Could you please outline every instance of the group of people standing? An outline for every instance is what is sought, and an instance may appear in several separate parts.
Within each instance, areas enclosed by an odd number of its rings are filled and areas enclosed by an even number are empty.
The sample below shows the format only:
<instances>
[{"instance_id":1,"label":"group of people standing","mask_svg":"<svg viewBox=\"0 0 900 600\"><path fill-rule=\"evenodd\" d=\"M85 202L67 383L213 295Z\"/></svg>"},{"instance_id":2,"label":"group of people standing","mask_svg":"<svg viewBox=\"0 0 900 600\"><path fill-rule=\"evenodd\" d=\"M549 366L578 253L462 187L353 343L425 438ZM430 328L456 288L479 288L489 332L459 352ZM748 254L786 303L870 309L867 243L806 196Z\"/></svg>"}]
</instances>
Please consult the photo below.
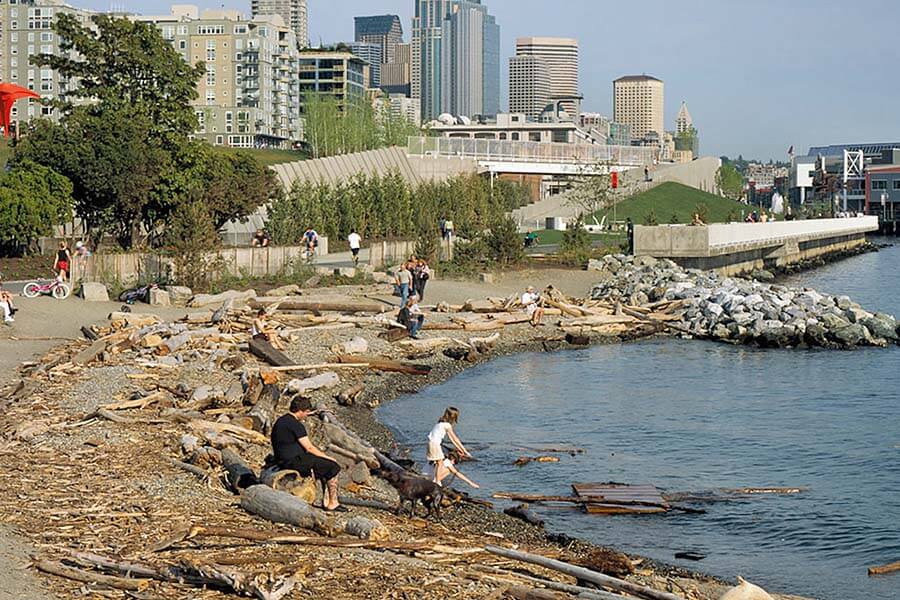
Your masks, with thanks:
<instances>
[{"instance_id":1,"label":"group of people standing","mask_svg":"<svg viewBox=\"0 0 900 600\"><path fill-rule=\"evenodd\" d=\"M424 299L425 288L427 283L431 277L431 270L427 262L424 258L418 258L414 255L401 264L397 272L395 282L398 287L401 300L401 307L406 306L408 300L410 296L415 295L420 301Z\"/></svg>"},{"instance_id":2,"label":"group of people standing","mask_svg":"<svg viewBox=\"0 0 900 600\"><path fill-rule=\"evenodd\" d=\"M67 242L61 241L54 257L54 263L52 269L62 283L69 281L73 267L84 270L84 262L91 254L86 244L80 241L76 242L74 249L74 254L69 248ZM83 276L83 273L75 273L79 277Z\"/></svg>"}]
</instances>

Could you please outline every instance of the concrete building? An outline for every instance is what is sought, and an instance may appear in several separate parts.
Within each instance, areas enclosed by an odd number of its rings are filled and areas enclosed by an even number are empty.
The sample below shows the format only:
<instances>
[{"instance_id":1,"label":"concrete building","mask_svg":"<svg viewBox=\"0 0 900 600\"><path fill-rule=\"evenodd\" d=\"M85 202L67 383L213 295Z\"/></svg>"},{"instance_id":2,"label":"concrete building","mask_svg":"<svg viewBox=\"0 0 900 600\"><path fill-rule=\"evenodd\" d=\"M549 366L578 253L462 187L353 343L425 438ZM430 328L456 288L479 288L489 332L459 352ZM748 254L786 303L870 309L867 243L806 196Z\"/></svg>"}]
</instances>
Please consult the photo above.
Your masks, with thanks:
<instances>
[{"instance_id":1,"label":"concrete building","mask_svg":"<svg viewBox=\"0 0 900 600\"><path fill-rule=\"evenodd\" d=\"M630 125L632 130L632 136L636 139L649 139L648 134L652 132L657 134L657 139L661 139L664 133L664 82L656 78L645 75L619 77L613 82L614 94L614 120L619 123Z\"/></svg>"},{"instance_id":2,"label":"concrete building","mask_svg":"<svg viewBox=\"0 0 900 600\"><path fill-rule=\"evenodd\" d=\"M543 107L555 96L579 96L579 48L577 39L548 37L523 37L516 40L516 56L510 60L510 112L517 112L513 107L514 98L542 93L545 89L549 91L543 102ZM513 60L522 57L533 57L542 63L546 69L530 69L513 76ZM562 106L571 115L575 115L576 107L574 102L566 101ZM528 114L529 110L519 110Z\"/></svg>"},{"instance_id":3,"label":"concrete building","mask_svg":"<svg viewBox=\"0 0 900 600\"><path fill-rule=\"evenodd\" d=\"M307 0L251 0L251 13L254 18L260 16L279 15L283 20L293 31L300 47L305 47L309 45L308 26L308 15Z\"/></svg>"},{"instance_id":4,"label":"concrete building","mask_svg":"<svg viewBox=\"0 0 900 600\"><path fill-rule=\"evenodd\" d=\"M74 83L61 78L54 69L36 67L30 61L31 57L40 54L59 54L59 39L49 26L60 13L74 15L79 22L87 24L93 12L76 8L57 0L22 0L9 2L0 0L0 81L13 83L37 92L45 99L65 99L67 92L74 89ZM11 114L11 122L25 121L38 116L53 117L57 116L51 106L42 106L37 100L23 99L14 103Z\"/></svg>"},{"instance_id":5,"label":"concrete building","mask_svg":"<svg viewBox=\"0 0 900 600\"><path fill-rule=\"evenodd\" d=\"M401 117L418 126L421 126L421 120L420 109L418 101L401 94L392 94L376 98L373 102L376 110L385 109L389 111L392 117L397 118Z\"/></svg>"},{"instance_id":6,"label":"concrete building","mask_svg":"<svg viewBox=\"0 0 900 600\"><path fill-rule=\"evenodd\" d=\"M676 118L676 133L679 134L690 131L693 127L693 122L685 101L683 101Z\"/></svg>"},{"instance_id":7,"label":"concrete building","mask_svg":"<svg viewBox=\"0 0 900 600\"><path fill-rule=\"evenodd\" d=\"M397 46L403 43L403 31L400 18L396 15L375 15L354 17L355 31L354 41L358 43L376 44L381 47L382 63L391 64L397 62Z\"/></svg>"},{"instance_id":8,"label":"concrete building","mask_svg":"<svg viewBox=\"0 0 900 600\"><path fill-rule=\"evenodd\" d=\"M288 26L280 15L257 16L248 21L237 11L217 10L200 11L193 5L173 5L171 15L157 16L136 16L131 18L155 24L163 36L190 64L205 62L207 74L198 82L198 98L193 102L199 123L196 135L214 144L241 148L264 147L288 147L302 137L302 121L300 115L300 90L296 73L300 54L293 28Z\"/></svg>"},{"instance_id":9,"label":"concrete building","mask_svg":"<svg viewBox=\"0 0 900 600\"><path fill-rule=\"evenodd\" d=\"M492 116L499 112L500 96L500 40L499 27L480 0L416 0L412 31L411 58L411 96L420 99L422 118L428 120L447 112L456 114Z\"/></svg>"},{"instance_id":10,"label":"concrete building","mask_svg":"<svg viewBox=\"0 0 900 600\"><path fill-rule=\"evenodd\" d=\"M522 113L532 120L539 120L541 114L549 102L551 93L549 69L547 63L538 56L514 56L509 59L509 108L511 113Z\"/></svg>"},{"instance_id":11,"label":"concrete building","mask_svg":"<svg viewBox=\"0 0 900 600\"><path fill-rule=\"evenodd\" d=\"M381 84L381 70L383 61L382 56L382 45L373 43L355 42L347 45L352 53L366 62L369 67L369 88L380 88Z\"/></svg>"},{"instance_id":12,"label":"concrete building","mask_svg":"<svg viewBox=\"0 0 900 600\"><path fill-rule=\"evenodd\" d=\"M887 164L883 165L873 165L867 168L865 178L866 195L865 200L865 214L878 216L883 228L895 234L898 230L897 224L900 219L900 164Z\"/></svg>"},{"instance_id":13,"label":"concrete building","mask_svg":"<svg viewBox=\"0 0 900 600\"><path fill-rule=\"evenodd\" d=\"M396 45L394 57L394 62L389 62L381 64L381 89L388 94L402 94L408 97L411 97L410 83L411 85L411 48L410 44L405 43Z\"/></svg>"},{"instance_id":14,"label":"concrete building","mask_svg":"<svg viewBox=\"0 0 900 600\"><path fill-rule=\"evenodd\" d=\"M301 112L303 112L304 98L308 93L319 93L333 96L341 108L354 99L365 99L369 86L367 73L369 68L365 61L348 51L311 50L307 49L300 52L298 63L299 83L301 98Z\"/></svg>"},{"instance_id":15,"label":"concrete building","mask_svg":"<svg viewBox=\"0 0 900 600\"><path fill-rule=\"evenodd\" d=\"M603 143L610 145L621 146L627 146L631 144L631 130L630 126L618 123L598 113L594 113L589 112L579 114L579 122L582 129L590 133L593 138L598 139Z\"/></svg>"},{"instance_id":16,"label":"concrete building","mask_svg":"<svg viewBox=\"0 0 900 600\"><path fill-rule=\"evenodd\" d=\"M435 121L430 124L430 130L438 135L449 138L464 138L538 142L575 143L580 141L577 125L573 122L560 122L548 123L530 121L524 113L502 113L497 115L495 121L474 123L467 120L450 122L442 121Z\"/></svg>"}]
</instances>

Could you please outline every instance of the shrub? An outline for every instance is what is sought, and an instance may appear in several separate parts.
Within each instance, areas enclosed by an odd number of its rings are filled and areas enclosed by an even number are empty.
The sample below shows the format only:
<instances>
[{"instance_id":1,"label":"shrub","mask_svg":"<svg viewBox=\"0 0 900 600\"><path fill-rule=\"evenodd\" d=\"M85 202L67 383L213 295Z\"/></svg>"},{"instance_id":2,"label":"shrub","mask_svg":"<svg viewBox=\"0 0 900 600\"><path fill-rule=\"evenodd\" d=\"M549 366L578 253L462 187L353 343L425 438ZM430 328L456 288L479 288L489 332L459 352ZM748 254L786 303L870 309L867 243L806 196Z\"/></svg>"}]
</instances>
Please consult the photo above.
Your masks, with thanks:
<instances>
[{"instance_id":1,"label":"shrub","mask_svg":"<svg viewBox=\"0 0 900 600\"><path fill-rule=\"evenodd\" d=\"M173 278L176 283L190 287L196 291L207 291L222 269L224 261L217 251L220 246L220 239L212 216L203 201L196 200L179 205L166 232L166 247L173 260Z\"/></svg>"},{"instance_id":2,"label":"shrub","mask_svg":"<svg viewBox=\"0 0 900 600\"><path fill-rule=\"evenodd\" d=\"M655 210L651 208L645 216L643 220L643 225L650 226L655 226L659 224L656 215Z\"/></svg>"}]
</instances>

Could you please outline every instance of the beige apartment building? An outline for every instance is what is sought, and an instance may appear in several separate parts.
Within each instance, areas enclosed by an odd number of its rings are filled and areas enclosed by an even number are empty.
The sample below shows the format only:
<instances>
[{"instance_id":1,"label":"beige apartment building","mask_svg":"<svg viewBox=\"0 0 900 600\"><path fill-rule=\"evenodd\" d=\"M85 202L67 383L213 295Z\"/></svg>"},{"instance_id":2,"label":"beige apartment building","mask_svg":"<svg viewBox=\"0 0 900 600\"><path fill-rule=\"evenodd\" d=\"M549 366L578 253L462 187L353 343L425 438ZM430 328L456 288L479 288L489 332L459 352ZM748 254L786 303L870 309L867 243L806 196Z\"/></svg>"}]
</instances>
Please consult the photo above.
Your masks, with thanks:
<instances>
[{"instance_id":1,"label":"beige apartment building","mask_svg":"<svg viewBox=\"0 0 900 600\"><path fill-rule=\"evenodd\" d=\"M661 141L664 131L664 84L662 80L646 75L620 77L613 82L614 92L614 121L631 126L631 134L634 139L643 139L649 132L655 132Z\"/></svg>"},{"instance_id":2,"label":"beige apartment building","mask_svg":"<svg viewBox=\"0 0 900 600\"><path fill-rule=\"evenodd\" d=\"M300 115L300 94L297 76L300 55L294 32L279 15L258 16L246 21L237 10L199 10L193 5L173 5L171 14L163 16L136 16L132 18L153 23L186 61L192 64L204 61L207 71L198 84L198 98L193 102L199 124L196 135L214 144L240 148L265 147L288 147L302 136L302 121Z\"/></svg>"},{"instance_id":3,"label":"beige apartment building","mask_svg":"<svg viewBox=\"0 0 900 600\"><path fill-rule=\"evenodd\" d=\"M516 40L516 56L510 59L510 112L523 112L536 121L553 97L574 97L579 95L579 48L578 39L550 37L523 37ZM577 108L576 102L563 102L563 107L574 119ZM538 111L533 108L540 104Z\"/></svg>"}]
</instances>

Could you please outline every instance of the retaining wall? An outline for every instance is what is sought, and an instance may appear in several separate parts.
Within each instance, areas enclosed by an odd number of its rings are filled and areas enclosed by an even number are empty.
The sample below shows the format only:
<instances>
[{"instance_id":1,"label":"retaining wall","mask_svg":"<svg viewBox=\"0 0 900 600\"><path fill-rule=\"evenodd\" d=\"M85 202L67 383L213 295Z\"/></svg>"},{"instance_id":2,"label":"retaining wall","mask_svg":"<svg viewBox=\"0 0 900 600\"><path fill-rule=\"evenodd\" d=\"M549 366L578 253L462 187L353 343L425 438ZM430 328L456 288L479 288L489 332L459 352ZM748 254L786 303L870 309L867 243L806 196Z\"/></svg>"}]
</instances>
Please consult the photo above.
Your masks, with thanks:
<instances>
[{"instance_id":1,"label":"retaining wall","mask_svg":"<svg viewBox=\"0 0 900 600\"><path fill-rule=\"evenodd\" d=\"M707 226L668 225L654 226L634 226L634 255L671 259L684 267L715 270L726 276L745 273L758 269L779 267L829 254L852 249L865 244L867 233L878 230L878 217L860 217L849 219L822 219L798 221L785 221L761 224L746 223L715 224Z\"/></svg>"}]
</instances>

